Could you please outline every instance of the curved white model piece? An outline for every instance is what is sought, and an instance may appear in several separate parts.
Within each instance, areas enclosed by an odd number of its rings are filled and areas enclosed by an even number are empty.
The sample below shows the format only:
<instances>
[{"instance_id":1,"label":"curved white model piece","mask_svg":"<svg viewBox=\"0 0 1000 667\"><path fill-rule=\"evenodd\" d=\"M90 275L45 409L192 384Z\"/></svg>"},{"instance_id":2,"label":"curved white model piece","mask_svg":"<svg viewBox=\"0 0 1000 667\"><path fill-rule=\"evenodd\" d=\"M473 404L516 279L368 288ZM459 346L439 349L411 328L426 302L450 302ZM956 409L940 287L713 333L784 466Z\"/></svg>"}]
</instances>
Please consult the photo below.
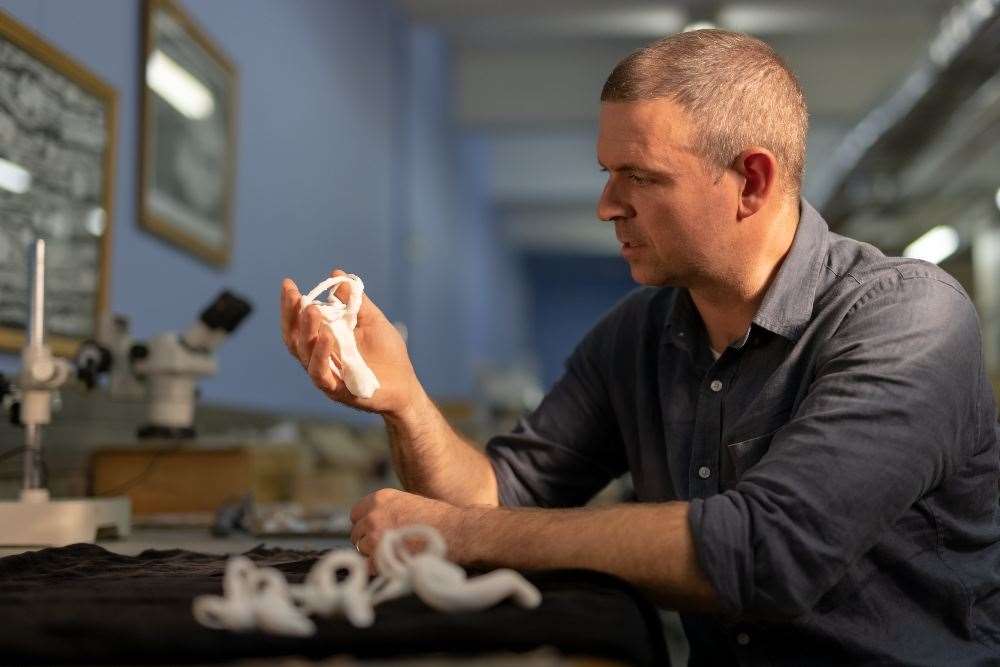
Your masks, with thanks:
<instances>
[{"instance_id":1,"label":"curved white model piece","mask_svg":"<svg viewBox=\"0 0 1000 667\"><path fill-rule=\"evenodd\" d=\"M317 305L336 341L342 368L330 359L330 368L338 378L342 378L349 391L354 395L361 398L371 398L380 385L373 371L369 368L358 349L354 333L357 323L357 316L363 300L364 285L361 279L353 274L325 279L300 299L300 311L311 305ZM346 304L336 297L334 293L337 286L345 283L349 285L350 293ZM325 302L318 298L329 289L329 294Z\"/></svg>"},{"instance_id":2,"label":"curved white model piece","mask_svg":"<svg viewBox=\"0 0 1000 667\"><path fill-rule=\"evenodd\" d=\"M509 598L522 607L535 608L541 603L541 595L538 589L513 570L499 570L470 579L462 568L446 559L447 547L438 530L426 525L413 525L386 532L376 549L375 560L381 574L369 583L366 558L352 549L328 553L315 564L301 585L289 585L280 571L270 567L258 568L247 557L237 556L228 561L223 582L224 596L201 595L193 601L194 617L208 628L244 631L256 629L274 634L290 636L309 636L315 632L315 626L309 615L330 616L342 613L354 627L369 627L375 620L374 605L414 592L430 607L445 612L482 610ZM347 571L347 577L337 580L340 571Z\"/></svg>"},{"instance_id":3,"label":"curved white model piece","mask_svg":"<svg viewBox=\"0 0 1000 667\"><path fill-rule=\"evenodd\" d=\"M257 568L247 557L237 556L228 560L223 582L224 596L203 595L194 599L193 606L194 617L204 626L215 629L225 629L241 632L257 629L274 634L293 636L308 636L314 633L315 627L312 621L298 611L292 603L284 576L275 568Z\"/></svg>"},{"instance_id":4,"label":"curved white model piece","mask_svg":"<svg viewBox=\"0 0 1000 667\"><path fill-rule=\"evenodd\" d=\"M278 635L304 637L315 633L315 624L294 605L286 580L279 570L272 568L259 568L253 581L255 589L254 602L254 617L259 630Z\"/></svg>"},{"instance_id":5,"label":"curved white model piece","mask_svg":"<svg viewBox=\"0 0 1000 667\"><path fill-rule=\"evenodd\" d=\"M469 580L463 568L446 560L446 544L438 531L430 526L418 524L386 532L377 548L376 563L380 571L391 583L382 589L380 601L413 591L427 604L438 611L451 612L481 610L494 605L509 597L517 604L526 608L535 608L541 603L541 595L537 588L513 570L501 569ZM415 554L410 551L408 543L419 539L425 543L423 549Z\"/></svg>"},{"instance_id":6,"label":"curved white model piece","mask_svg":"<svg viewBox=\"0 0 1000 667\"><path fill-rule=\"evenodd\" d=\"M541 595L538 589L513 570L501 569L470 579L461 567L448 561L421 554L414 558L411 564L411 584L415 593L429 606L439 611L448 612L474 611L491 607L508 598L512 598L515 603L524 608L535 608L541 603Z\"/></svg>"},{"instance_id":7,"label":"curved white model piece","mask_svg":"<svg viewBox=\"0 0 1000 667\"><path fill-rule=\"evenodd\" d=\"M406 541L421 540L424 544L422 552L442 559L446 558L447 547L442 537L438 531L426 525L416 524L387 532L376 549L375 560L379 576L374 579L370 588L374 605L385 601L410 594L413 590L409 565L413 558Z\"/></svg>"},{"instance_id":8,"label":"curved white model piece","mask_svg":"<svg viewBox=\"0 0 1000 667\"><path fill-rule=\"evenodd\" d=\"M256 570L256 566L245 556L236 556L228 559L223 580L223 596L203 595L195 598L193 604L193 612L197 621L204 626L215 629L227 629L237 631L248 631L255 627L253 608L250 599L252 595L251 584L252 573Z\"/></svg>"},{"instance_id":9,"label":"curved white model piece","mask_svg":"<svg viewBox=\"0 0 1000 667\"><path fill-rule=\"evenodd\" d=\"M330 552L314 565L303 584L289 586L291 597L305 614L315 614L326 617L341 613L356 627L369 627L374 621L374 613L372 597L368 590L368 579L367 564L363 556L355 551L342 550L335 552ZM340 570L346 570L348 574L345 579L338 581L337 575Z\"/></svg>"}]
</instances>

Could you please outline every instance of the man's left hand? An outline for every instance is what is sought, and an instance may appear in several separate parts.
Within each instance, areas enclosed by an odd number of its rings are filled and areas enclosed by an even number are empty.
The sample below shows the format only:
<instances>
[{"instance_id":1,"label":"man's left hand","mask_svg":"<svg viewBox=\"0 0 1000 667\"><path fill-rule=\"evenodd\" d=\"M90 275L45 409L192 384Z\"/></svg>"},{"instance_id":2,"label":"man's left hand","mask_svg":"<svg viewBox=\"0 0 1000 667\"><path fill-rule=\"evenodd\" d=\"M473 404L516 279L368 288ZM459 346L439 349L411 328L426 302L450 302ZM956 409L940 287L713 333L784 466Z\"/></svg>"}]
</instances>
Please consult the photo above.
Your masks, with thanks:
<instances>
[{"instance_id":1,"label":"man's left hand","mask_svg":"<svg viewBox=\"0 0 1000 667\"><path fill-rule=\"evenodd\" d=\"M457 552L457 529L461 508L436 500L394 489L381 489L366 496L353 507L350 516L352 523L351 540L361 554L372 559L379 543L386 531L414 524L425 524L436 528L442 535L448 545L449 557L454 560Z\"/></svg>"}]
</instances>

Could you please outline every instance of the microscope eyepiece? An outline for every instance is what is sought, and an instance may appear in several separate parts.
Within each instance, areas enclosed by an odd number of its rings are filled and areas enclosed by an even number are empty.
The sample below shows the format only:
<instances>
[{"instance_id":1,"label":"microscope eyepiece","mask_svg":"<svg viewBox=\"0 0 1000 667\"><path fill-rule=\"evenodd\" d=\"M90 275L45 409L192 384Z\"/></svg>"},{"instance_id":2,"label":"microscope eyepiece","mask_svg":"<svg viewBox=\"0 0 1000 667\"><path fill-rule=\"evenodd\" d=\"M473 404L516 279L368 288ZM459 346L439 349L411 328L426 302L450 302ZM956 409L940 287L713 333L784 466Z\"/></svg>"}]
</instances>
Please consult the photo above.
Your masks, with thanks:
<instances>
[{"instance_id":1,"label":"microscope eyepiece","mask_svg":"<svg viewBox=\"0 0 1000 667\"><path fill-rule=\"evenodd\" d=\"M221 293L203 312L200 317L203 324L211 330L223 330L231 334L252 310L250 302L227 290Z\"/></svg>"}]
</instances>

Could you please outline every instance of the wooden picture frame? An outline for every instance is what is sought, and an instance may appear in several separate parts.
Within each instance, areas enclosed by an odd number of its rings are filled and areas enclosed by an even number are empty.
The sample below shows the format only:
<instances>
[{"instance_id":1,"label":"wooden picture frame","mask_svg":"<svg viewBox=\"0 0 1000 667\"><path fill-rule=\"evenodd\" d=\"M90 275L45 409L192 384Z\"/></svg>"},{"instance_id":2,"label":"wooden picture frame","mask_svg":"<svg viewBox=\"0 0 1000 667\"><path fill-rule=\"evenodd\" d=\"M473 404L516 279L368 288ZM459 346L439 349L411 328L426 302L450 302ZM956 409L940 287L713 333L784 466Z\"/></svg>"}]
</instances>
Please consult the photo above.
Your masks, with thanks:
<instances>
[{"instance_id":1,"label":"wooden picture frame","mask_svg":"<svg viewBox=\"0 0 1000 667\"><path fill-rule=\"evenodd\" d=\"M73 355L80 341L95 337L102 315L108 308L118 93L99 77L4 12L0 11L0 184L0 349L14 351L25 344L28 313L28 248L34 237L46 239L46 316L47 342L57 355Z\"/></svg>"},{"instance_id":2,"label":"wooden picture frame","mask_svg":"<svg viewBox=\"0 0 1000 667\"><path fill-rule=\"evenodd\" d=\"M238 78L235 66L175 0L146 0L143 17L143 55L140 78L141 99L140 176L138 186L138 219L141 227L216 267L223 267L229 262L232 246L232 216L236 158L236 109L238 97Z\"/></svg>"}]
</instances>

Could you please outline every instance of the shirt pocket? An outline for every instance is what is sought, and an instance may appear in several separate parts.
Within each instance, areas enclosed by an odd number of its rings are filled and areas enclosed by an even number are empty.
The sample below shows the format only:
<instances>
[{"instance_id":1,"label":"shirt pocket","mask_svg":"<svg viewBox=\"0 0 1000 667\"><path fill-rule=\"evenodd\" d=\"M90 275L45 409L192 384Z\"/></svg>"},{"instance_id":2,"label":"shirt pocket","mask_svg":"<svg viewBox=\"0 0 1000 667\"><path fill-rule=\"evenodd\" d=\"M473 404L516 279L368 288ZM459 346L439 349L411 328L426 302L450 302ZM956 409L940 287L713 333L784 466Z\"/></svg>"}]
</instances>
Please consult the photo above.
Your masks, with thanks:
<instances>
[{"instance_id":1,"label":"shirt pocket","mask_svg":"<svg viewBox=\"0 0 1000 667\"><path fill-rule=\"evenodd\" d=\"M740 479L744 473L756 464L767 452L774 436L785 424L783 424L760 435L744 439L728 444L726 449L732 472L732 482L734 483Z\"/></svg>"}]
</instances>

